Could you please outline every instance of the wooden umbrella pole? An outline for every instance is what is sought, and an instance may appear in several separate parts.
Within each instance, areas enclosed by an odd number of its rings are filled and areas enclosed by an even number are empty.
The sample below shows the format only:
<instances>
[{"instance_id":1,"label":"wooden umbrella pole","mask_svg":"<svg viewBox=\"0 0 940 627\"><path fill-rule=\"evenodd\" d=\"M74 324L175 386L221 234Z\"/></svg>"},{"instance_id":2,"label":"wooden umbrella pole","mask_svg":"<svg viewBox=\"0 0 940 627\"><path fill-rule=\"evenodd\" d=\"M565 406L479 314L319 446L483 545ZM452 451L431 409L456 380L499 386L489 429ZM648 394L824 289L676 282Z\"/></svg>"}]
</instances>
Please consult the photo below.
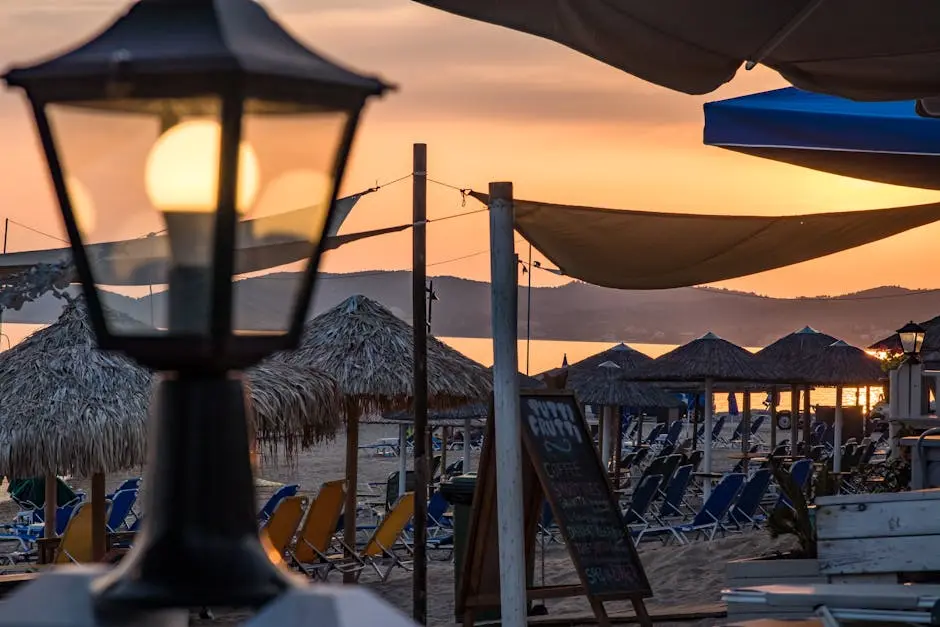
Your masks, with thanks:
<instances>
[{"instance_id":1,"label":"wooden umbrella pole","mask_svg":"<svg viewBox=\"0 0 940 627\"><path fill-rule=\"evenodd\" d=\"M804 391L804 410L805 418L803 428L803 437L806 449L805 453L808 455L812 445L811 438L812 427L811 422L811 387L806 384Z\"/></svg>"},{"instance_id":2,"label":"wooden umbrella pole","mask_svg":"<svg viewBox=\"0 0 940 627\"><path fill-rule=\"evenodd\" d=\"M868 419L870 415L872 410L871 401L871 385L866 386L866 411L865 416L863 422L863 436L867 436L868 426ZM938 397L940 397L940 389L938 389Z\"/></svg>"},{"instance_id":3,"label":"wooden umbrella pole","mask_svg":"<svg viewBox=\"0 0 940 627\"><path fill-rule=\"evenodd\" d=\"M748 454L750 447L751 412L751 402L750 393L746 388L743 394L743 413L741 435L741 444L742 454Z\"/></svg>"},{"instance_id":4,"label":"wooden umbrella pole","mask_svg":"<svg viewBox=\"0 0 940 627\"><path fill-rule=\"evenodd\" d=\"M104 473L93 473L91 480L92 536L92 557L94 561L101 561L106 552L106 522L105 477Z\"/></svg>"},{"instance_id":5,"label":"wooden umbrella pole","mask_svg":"<svg viewBox=\"0 0 940 627\"><path fill-rule=\"evenodd\" d=\"M778 395L777 386L772 386L770 394L770 398L771 402L770 407L770 446L771 452L777 447L777 405Z\"/></svg>"},{"instance_id":6,"label":"wooden umbrella pole","mask_svg":"<svg viewBox=\"0 0 940 627\"><path fill-rule=\"evenodd\" d=\"M841 472L842 452L843 426L843 388L839 385L836 389L836 401L834 423L833 463L833 471L837 473Z\"/></svg>"},{"instance_id":7,"label":"wooden umbrella pole","mask_svg":"<svg viewBox=\"0 0 940 627\"><path fill-rule=\"evenodd\" d=\"M360 411L358 404L348 399L346 405L347 429L346 452L346 476L347 488L344 513L344 541L347 553L356 551L357 503L358 469L358 423ZM356 582L355 572L345 572L343 578L344 583L351 584ZM347 556L352 559L352 555Z\"/></svg>"},{"instance_id":8,"label":"wooden umbrella pole","mask_svg":"<svg viewBox=\"0 0 940 627\"><path fill-rule=\"evenodd\" d=\"M45 478L44 501L44 537L48 539L56 536L57 486L57 477L55 473L46 473Z\"/></svg>"},{"instance_id":9,"label":"wooden umbrella pole","mask_svg":"<svg viewBox=\"0 0 940 627\"><path fill-rule=\"evenodd\" d=\"M790 452L794 457L797 453L799 438L800 397L800 387L791 383L791 413L790 436Z\"/></svg>"},{"instance_id":10,"label":"wooden umbrella pole","mask_svg":"<svg viewBox=\"0 0 940 627\"><path fill-rule=\"evenodd\" d=\"M615 488L619 488L620 484L620 479L622 459L623 435L623 412L622 408L618 407L617 412L618 417L617 422L616 445L614 453L614 466Z\"/></svg>"}]
</instances>

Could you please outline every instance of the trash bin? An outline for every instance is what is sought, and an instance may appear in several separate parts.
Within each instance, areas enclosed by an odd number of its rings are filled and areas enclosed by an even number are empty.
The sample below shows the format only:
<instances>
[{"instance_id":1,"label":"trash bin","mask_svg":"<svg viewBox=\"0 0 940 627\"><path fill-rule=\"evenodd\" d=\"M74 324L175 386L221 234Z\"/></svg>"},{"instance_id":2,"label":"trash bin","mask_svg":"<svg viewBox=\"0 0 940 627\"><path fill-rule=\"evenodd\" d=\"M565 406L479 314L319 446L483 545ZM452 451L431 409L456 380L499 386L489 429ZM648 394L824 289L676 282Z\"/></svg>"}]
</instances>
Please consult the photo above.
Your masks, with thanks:
<instances>
[{"instance_id":1,"label":"trash bin","mask_svg":"<svg viewBox=\"0 0 940 627\"><path fill-rule=\"evenodd\" d=\"M455 602L460 588L467 543L471 521L472 503L477 480L477 473L468 473L453 478L440 484L440 490L443 497L453 505L454 549L454 593ZM498 607L491 610L480 610L475 612L474 623L497 622L500 618L500 613ZM528 581L532 582L534 565L530 563L527 575ZM455 616L456 622L462 623L463 616Z\"/></svg>"}]
</instances>

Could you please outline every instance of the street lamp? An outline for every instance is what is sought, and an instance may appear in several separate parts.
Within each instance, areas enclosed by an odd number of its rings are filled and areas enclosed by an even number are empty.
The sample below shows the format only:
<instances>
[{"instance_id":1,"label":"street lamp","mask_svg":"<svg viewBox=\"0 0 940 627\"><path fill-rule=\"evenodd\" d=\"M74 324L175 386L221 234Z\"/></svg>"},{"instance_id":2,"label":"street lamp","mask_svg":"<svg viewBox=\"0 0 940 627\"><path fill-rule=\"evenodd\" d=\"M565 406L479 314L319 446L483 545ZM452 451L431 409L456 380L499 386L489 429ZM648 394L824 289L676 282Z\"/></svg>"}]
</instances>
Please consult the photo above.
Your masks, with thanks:
<instances>
[{"instance_id":1,"label":"street lamp","mask_svg":"<svg viewBox=\"0 0 940 627\"><path fill-rule=\"evenodd\" d=\"M911 321L901 328L897 330L902 347L902 351L912 363L916 363L925 338L926 330L920 325Z\"/></svg>"},{"instance_id":2,"label":"street lamp","mask_svg":"<svg viewBox=\"0 0 940 627\"><path fill-rule=\"evenodd\" d=\"M322 245L360 114L367 99L388 89L380 80L351 72L315 54L291 36L254 0L140 0L95 38L55 58L8 71L6 84L23 89L30 103L100 348L122 352L163 374L155 394L146 516L133 550L116 570L93 584L99 609L262 605L291 586L291 580L258 541L243 386L237 372L275 351L292 348L299 340L314 285ZM279 276L278 292L289 301L285 312L274 311L234 286L243 268L255 267L273 250L289 250L297 273ZM157 285L155 324L148 328L121 324L127 317L109 316L105 307L107 284ZM260 307L266 316L268 333L243 332L247 315ZM108 256L89 253L88 245L112 241ZM120 240L144 236L148 245L122 248Z\"/></svg>"}]
</instances>

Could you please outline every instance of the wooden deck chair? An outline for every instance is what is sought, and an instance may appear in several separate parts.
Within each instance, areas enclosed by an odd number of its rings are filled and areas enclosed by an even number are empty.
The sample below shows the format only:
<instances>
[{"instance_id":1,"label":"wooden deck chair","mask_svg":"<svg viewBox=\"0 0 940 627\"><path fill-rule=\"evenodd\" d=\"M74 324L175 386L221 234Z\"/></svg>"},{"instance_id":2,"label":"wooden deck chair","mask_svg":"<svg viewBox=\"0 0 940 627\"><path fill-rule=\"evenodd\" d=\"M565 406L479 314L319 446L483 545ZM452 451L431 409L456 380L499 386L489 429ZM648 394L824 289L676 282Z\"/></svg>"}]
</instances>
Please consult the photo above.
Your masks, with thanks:
<instances>
[{"instance_id":1,"label":"wooden deck chair","mask_svg":"<svg viewBox=\"0 0 940 627\"><path fill-rule=\"evenodd\" d=\"M360 560L367 565L372 567L383 582L387 580L395 567L400 567L407 571L411 570L413 551L406 543L401 543L407 555L403 556L396 552L396 546L406 527L413 517L414 513L414 492L408 492L402 496L376 529L369 541L359 556Z\"/></svg>"},{"instance_id":2,"label":"wooden deck chair","mask_svg":"<svg viewBox=\"0 0 940 627\"><path fill-rule=\"evenodd\" d=\"M269 518L265 522L260 531L262 544L272 561L281 562L293 539L301 522L304 513L305 499L300 496L289 496L283 498L278 502Z\"/></svg>"},{"instance_id":3,"label":"wooden deck chair","mask_svg":"<svg viewBox=\"0 0 940 627\"><path fill-rule=\"evenodd\" d=\"M90 503L82 503L76 509L66 526L55 555L54 564L69 564L74 563L83 564L93 562L92 539L92 509Z\"/></svg>"},{"instance_id":4,"label":"wooden deck chair","mask_svg":"<svg viewBox=\"0 0 940 627\"><path fill-rule=\"evenodd\" d=\"M346 494L346 480L334 480L323 484L316 498L311 504L297 538L296 544L287 554L291 561L303 572L309 576L325 578L329 571L336 567L335 563L341 562L342 554L330 554L330 547L342 513Z\"/></svg>"}]
</instances>

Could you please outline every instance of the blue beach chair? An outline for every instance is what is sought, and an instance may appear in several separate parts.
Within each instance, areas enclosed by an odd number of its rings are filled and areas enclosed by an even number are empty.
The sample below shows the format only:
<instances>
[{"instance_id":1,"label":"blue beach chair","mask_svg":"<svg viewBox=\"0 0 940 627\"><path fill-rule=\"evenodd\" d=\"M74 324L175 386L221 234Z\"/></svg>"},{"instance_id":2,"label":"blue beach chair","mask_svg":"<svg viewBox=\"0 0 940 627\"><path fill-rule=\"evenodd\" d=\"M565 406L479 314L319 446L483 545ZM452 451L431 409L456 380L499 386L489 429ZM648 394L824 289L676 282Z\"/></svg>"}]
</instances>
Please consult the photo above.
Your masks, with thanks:
<instances>
[{"instance_id":1,"label":"blue beach chair","mask_svg":"<svg viewBox=\"0 0 940 627\"><path fill-rule=\"evenodd\" d=\"M127 520L132 514L133 509L138 497L138 489L126 489L117 491L112 496L111 501L111 505L106 525L109 532L113 533L128 529ZM138 517L134 514L134 521Z\"/></svg>"},{"instance_id":2,"label":"blue beach chair","mask_svg":"<svg viewBox=\"0 0 940 627\"><path fill-rule=\"evenodd\" d=\"M642 480L634 492L629 506L624 515L624 519L636 544L640 542L644 534L651 526L651 522L647 517L647 513L657 493L662 480L662 475L647 475Z\"/></svg>"},{"instance_id":3,"label":"blue beach chair","mask_svg":"<svg viewBox=\"0 0 940 627\"><path fill-rule=\"evenodd\" d=\"M678 468L666 488L663 502L656 517L659 524L664 525L663 518L672 518L686 516L681 508L685 505L685 496L691 481L693 466L691 463Z\"/></svg>"},{"instance_id":4,"label":"blue beach chair","mask_svg":"<svg viewBox=\"0 0 940 627\"><path fill-rule=\"evenodd\" d=\"M801 490L805 490L807 484L812 474L812 459L801 459L792 464L790 470L790 477ZM787 507L793 509L793 505L781 490L774 508Z\"/></svg>"},{"instance_id":5,"label":"blue beach chair","mask_svg":"<svg viewBox=\"0 0 940 627\"><path fill-rule=\"evenodd\" d=\"M725 528L722 523L727 515L732 503L742 489L746 479L744 474L732 473L725 476L714 489L690 523L656 528L647 530L647 534L665 536L664 544L670 539L674 539L681 544L688 544L692 535L703 537L710 542L718 532L724 532Z\"/></svg>"},{"instance_id":6,"label":"blue beach chair","mask_svg":"<svg viewBox=\"0 0 940 627\"><path fill-rule=\"evenodd\" d=\"M769 488L772 477L770 469L764 468L755 472L747 482L734 506L729 510L728 521L738 529L742 529L745 525L750 525L755 528L759 527L758 512L761 503Z\"/></svg>"}]
</instances>

